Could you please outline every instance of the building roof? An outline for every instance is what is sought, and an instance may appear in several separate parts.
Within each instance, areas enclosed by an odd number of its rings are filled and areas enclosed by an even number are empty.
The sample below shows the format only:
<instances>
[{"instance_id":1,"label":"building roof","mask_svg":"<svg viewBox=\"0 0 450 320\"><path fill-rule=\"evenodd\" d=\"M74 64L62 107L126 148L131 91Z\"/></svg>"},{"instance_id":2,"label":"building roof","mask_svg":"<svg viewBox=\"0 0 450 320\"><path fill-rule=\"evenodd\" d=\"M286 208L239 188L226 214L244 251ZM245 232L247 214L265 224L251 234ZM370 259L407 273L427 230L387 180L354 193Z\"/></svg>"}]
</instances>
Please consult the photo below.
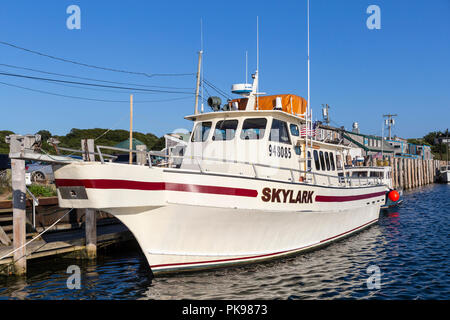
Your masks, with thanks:
<instances>
[{"instance_id":1,"label":"building roof","mask_svg":"<svg viewBox=\"0 0 450 320\"><path fill-rule=\"evenodd\" d=\"M121 142L115 145L114 147L118 148L129 149L130 145L130 140L128 139L126 140ZM135 138L133 138L132 145L132 150L136 150L136 146L139 145L146 145L143 142Z\"/></svg>"}]
</instances>

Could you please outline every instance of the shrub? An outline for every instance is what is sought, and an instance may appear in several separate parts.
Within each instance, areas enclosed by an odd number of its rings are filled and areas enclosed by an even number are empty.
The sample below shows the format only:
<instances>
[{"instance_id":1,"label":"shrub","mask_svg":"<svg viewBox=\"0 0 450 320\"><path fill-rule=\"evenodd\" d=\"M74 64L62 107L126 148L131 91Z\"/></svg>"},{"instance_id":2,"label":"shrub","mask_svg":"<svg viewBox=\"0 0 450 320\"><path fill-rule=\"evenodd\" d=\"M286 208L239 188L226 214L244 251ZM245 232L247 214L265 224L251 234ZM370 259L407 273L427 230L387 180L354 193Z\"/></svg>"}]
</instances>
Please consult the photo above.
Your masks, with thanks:
<instances>
[{"instance_id":1,"label":"shrub","mask_svg":"<svg viewBox=\"0 0 450 320\"><path fill-rule=\"evenodd\" d=\"M53 185L53 187L49 185L43 185L33 184L29 186L28 187L29 191L36 197L49 197L56 196L57 194L56 190Z\"/></svg>"}]
</instances>

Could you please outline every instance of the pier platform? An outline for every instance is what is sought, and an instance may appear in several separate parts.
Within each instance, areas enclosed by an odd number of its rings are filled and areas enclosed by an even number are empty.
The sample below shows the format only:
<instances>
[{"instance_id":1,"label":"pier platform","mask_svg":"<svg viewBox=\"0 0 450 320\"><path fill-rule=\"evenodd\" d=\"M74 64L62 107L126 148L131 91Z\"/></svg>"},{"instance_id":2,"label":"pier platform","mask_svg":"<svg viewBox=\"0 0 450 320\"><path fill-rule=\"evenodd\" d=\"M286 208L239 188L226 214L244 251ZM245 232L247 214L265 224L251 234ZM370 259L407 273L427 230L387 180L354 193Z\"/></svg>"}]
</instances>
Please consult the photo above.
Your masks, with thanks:
<instances>
[{"instance_id":1,"label":"pier platform","mask_svg":"<svg viewBox=\"0 0 450 320\"><path fill-rule=\"evenodd\" d=\"M69 229L61 231L51 232L46 233L26 246L26 260L48 257L65 256L72 258L85 258L86 253L85 246L85 228L78 228L76 229ZM111 223L103 223L97 225L97 247L100 249L110 245L135 239L130 231L120 222L115 222L111 221ZM7 275L12 274L13 261L11 256L0 260L0 274ZM14 250L12 245L10 246L0 246L0 257Z\"/></svg>"}]
</instances>

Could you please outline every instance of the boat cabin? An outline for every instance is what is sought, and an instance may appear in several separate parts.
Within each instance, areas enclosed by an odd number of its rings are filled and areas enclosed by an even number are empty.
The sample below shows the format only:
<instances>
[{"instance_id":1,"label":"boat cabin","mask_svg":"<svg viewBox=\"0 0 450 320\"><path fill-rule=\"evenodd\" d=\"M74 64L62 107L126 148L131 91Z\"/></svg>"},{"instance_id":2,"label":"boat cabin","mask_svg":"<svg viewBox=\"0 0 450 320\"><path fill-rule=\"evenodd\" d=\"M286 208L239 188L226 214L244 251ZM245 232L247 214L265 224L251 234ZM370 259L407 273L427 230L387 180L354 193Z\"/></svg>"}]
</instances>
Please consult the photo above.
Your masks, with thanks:
<instances>
[{"instance_id":1,"label":"boat cabin","mask_svg":"<svg viewBox=\"0 0 450 320\"><path fill-rule=\"evenodd\" d=\"M235 175L255 175L261 178L311 182L315 179L318 184L330 184L332 180L338 183L338 170L343 169L343 161L342 150L347 147L308 139L306 135L306 121L304 117L281 110L237 110L232 111L212 112L188 116L186 119L194 121L191 137L186 148L181 168L188 169L200 169L206 171L223 171Z\"/></svg>"}]
</instances>

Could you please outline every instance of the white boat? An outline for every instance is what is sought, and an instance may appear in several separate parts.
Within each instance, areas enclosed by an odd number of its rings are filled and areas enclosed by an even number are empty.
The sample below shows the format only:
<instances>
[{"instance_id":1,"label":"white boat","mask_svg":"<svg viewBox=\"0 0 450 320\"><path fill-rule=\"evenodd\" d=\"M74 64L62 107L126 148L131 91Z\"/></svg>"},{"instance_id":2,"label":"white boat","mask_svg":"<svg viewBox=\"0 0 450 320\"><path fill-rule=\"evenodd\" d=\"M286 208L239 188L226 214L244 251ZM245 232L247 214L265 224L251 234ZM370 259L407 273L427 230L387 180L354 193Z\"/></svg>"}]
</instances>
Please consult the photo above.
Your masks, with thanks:
<instances>
[{"instance_id":1,"label":"white boat","mask_svg":"<svg viewBox=\"0 0 450 320\"><path fill-rule=\"evenodd\" d=\"M358 179L362 181L367 180L368 182L372 179L378 179L378 182L384 184L388 189L386 192L385 203L381 207L381 209L386 209L400 205L403 201L403 194L402 190L396 190L393 188L392 175L392 168L389 166L347 166L345 175L354 179ZM342 177L344 174L342 171L340 174Z\"/></svg>"},{"instance_id":2,"label":"white boat","mask_svg":"<svg viewBox=\"0 0 450 320\"><path fill-rule=\"evenodd\" d=\"M348 147L313 140L311 118L307 116L305 99L293 95L257 96L257 76L256 72L251 92L243 92L244 98L229 102L222 111L196 114L184 117L193 122L192 136L185 149L185 154L176 161L167 161L163 167L117 163L101 162L77 162L60 167L55 172L60 207L70 208L92 208L108 212L122 221L135 236L154 274L202 269L254 262L286 256L322 246L363 229L379 221L380 206L384 204L387 186L377 179L357 179L339 176L338 169L344 168L342 151Z\"/></svg>"},{"instance_id":3,"label":"white boat","mask_svg":"<svg viewBox=\"0 0 450 320\"><path fill-rule=\"evenodd\" d=\"M446 183L450 183L450 166L448 165L446 166L441 166L439 170L438 180L441 182Z\"/></svg>"}]
</instances>

